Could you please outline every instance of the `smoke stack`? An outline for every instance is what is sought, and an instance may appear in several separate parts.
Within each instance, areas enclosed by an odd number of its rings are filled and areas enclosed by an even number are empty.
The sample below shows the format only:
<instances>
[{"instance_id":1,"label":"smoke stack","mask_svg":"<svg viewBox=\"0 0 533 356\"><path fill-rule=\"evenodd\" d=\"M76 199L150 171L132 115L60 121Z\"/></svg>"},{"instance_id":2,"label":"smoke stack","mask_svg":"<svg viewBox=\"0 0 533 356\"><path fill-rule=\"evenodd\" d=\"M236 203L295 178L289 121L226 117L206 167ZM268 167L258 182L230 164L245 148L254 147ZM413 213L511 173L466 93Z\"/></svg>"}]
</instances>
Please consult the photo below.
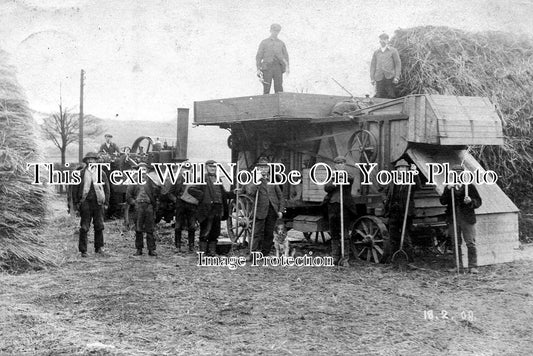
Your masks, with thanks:
<instances>
[{"instance_id":1,"label":"smoke stack","mask_svg":"<svg viewBox=\"0 0 533 356\"><path fill-rule=\"evenodd\" d=\"M183 161L187 159L188 130L189 116L189 108L177 108L177 130L176 155L175 160Z\"/></svg>"}]
</instances>

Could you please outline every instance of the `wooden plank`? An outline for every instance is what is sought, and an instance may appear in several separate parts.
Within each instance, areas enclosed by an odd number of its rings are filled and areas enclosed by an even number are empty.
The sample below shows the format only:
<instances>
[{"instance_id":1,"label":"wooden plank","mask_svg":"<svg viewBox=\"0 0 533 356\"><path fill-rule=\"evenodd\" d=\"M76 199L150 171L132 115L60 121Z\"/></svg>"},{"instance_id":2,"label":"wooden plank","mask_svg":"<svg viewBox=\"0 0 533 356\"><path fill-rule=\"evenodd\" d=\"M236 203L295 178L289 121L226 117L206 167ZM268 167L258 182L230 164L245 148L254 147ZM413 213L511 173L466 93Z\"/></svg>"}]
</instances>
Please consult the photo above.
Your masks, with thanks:
<instances>
[{"instance_id":1,"label":"wooden plank","mask_svg":"<svg viewBox=\"0 0 533 356\"><path fill-rule=\"evenodd\" d=\"M418 105L419 107L417 111L419 116L418 119L419 121L417 137L417 141L415 142L427 143L429 134L427 124L428 126L426 111L426 98L424 97L419 97L418 100Z\"/></svg>"},{"instance_id":2,"label":"wooden plank","mask_svg":"<svg viewBox=\"0 0 533 356\"><path fill-rule=\"evenodd\" d=\"M284 92L276 94L279 96L279 111L282 116L303 117L321 117L330 116L333 106L339 102L349 100L350 98L342 96L321 95L315 94L308 94Z\"/></svg>"},{"instance_id":3,"label":"wooden plank","mask_svg":"<svg viewBox=\"0 0 533 356\"><path fill-rule=\"evenodd\" d=\"M415 207L419 208L438 207L442 207L439 200L439 196L427 197L419 197L415 195Z\"/></svg>"},{"instance_id":4,"label":"wooden plank","mask_svg":"<svg viewBox=\"0 0 533 356\"><path fill-rule=\"evenodd\" d=\"M293 93L278 93L266 95L252 96L201 101L194 102L194 124L234 122L243 120L273 118L277 116L299 118L319 118L329 116L333 106L338 102L350 99L347 97L313 94Z\"/></svg>"},{"instance_id":5,"label":"wooden plank","mask_svg":"<svg viewBox=\"0 0 533 356\"><path fill-rule=\"evenodd\" d=\"M441 146L456 146L479 145L503 145L504 141L503 137L489 137L481 139L482 138L451 138L441 137Z\"/></svg>"},{"instance_id":6,"label":"wooden plank","mask_svg":"<svg viewBox=\"0 0 533 356\"><path fill-rule=\"evenodd\" d=\"M415 208L415 216L418 217L426 217L439 216L444 214L446 209L446 207L442 206L440 207L431 207L419 208Z\"/></svg>"}]
</instances>

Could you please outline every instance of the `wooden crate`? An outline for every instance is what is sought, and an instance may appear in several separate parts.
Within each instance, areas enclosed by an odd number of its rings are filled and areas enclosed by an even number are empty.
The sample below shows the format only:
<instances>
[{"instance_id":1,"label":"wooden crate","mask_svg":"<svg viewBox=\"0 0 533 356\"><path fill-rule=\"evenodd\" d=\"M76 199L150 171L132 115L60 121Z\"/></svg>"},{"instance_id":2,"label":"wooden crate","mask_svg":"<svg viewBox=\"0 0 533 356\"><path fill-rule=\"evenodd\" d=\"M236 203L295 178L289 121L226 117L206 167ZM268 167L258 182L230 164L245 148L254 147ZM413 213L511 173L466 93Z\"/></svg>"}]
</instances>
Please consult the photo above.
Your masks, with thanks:
<instances>
[{"instance_id":1,"label":"wooden crate","mask_svg":"<svg viewBox=\"0 0 533 356\"><path fill-rule=\"evenodd\" d=\"M306 232L327 231L328 229L328 224L326 220L325 220L323 216L305 215L299 215L294 218L293 223L293 229L302 232Z\"/></svg>"}]
</instances>

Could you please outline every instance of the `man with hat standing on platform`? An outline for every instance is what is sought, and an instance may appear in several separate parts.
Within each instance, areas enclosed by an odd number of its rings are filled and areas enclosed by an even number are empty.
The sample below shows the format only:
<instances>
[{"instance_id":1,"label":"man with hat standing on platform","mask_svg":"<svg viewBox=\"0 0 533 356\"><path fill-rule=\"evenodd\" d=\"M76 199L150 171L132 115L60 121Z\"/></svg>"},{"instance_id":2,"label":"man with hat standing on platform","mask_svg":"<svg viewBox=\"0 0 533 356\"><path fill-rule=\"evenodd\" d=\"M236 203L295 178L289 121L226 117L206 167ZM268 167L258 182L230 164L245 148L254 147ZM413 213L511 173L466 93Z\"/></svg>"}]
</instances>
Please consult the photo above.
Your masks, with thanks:
<instances>
[{"instance_id":1,"label":"man with hat standing on platform","mask_svg":"<svg viewBox=\"0 0 533 356\"><path fill-rule=\"evenodd\" d=\"M273 245L273 234L275 225L277 219L281 219L285 210L285 201L281 189L279 185L269 184L269 171L268 160L264 157L260 157L256 165L262 175L261 182L259 185L249 184L245 187L247 193L255 203L255 198L257 195L257 208L255 214L255 226L253 239L253 243L251 247L251 252L260 252L265 256L269 255Z\"/></svg>"},{"instance_id":2,"label":"man with hat standing on platform","mask_svg":"<svg viewBox=\"0 0 533 356\"><path fill-rule=\"evenodd\" d=\"M370 76L372 85L376 85L376 92L375 97L392 99L396 98L394 85L398 84L401 73L401 61L397 50L389 45L389 36L384 33L379 36L380 48L375 51L371 61Z\"/></svg>"},{"instance_id":3,"label":"man with hat standing on platform","mask_svg":"<svg viewBox=\"0 0 533 356\"><path fill-rule=\"evenodd\" d=\"M93 152L89 152L83 159L85 166L80 172L81 181L79 185L73 187L73 202L81 217L79 235L79 251L82 257L87 257L87 236L92 219L94 230L94 243L95 253L99 254L103 253L104 239L103 235L104 225L104 210L107 206L109 202L109 182L107 176L103 170L98 170L96 166L90 165L97 162L98 156ZM98 172L101 173L99 178Z\"/></svg>"},{"instance_id":4,"label":"man with hat standing on platform","mask_svg":"<svg viewBox=\"0 0 533 356\"><path fill-rule=\"evenodd\" d=\"M446 211L448 219L448 235L454 240L455 231L454 230L454 217L457 231L457 239L459 259L459 268L463 269L461 246L462 242L461 235L466 244L469 268L470 273L478 274L477 263L477 250L475 241L476 233L475 225L476 221L475 209L479 208L482 204L482 200L474 184L453 184L451 185L446 185L440 200L441 204L447 205ZM464 170L462 165L452 165L451 169L459 174ZM452 199L452 194L454 194L455 210L455 217L453 216ZM457 272L455 268L450 272Z\"/></svg>"},{"instance_id":5,"label":"man with hat standing on platform","mask_svg":"<svg viewBox=\"0 0 533 356\"><path fill-rule=\"evenodd\" d=\"M136 235L135 244L137 256L142 255L142 251L144 246L144 233L146 233L146 239L149 256L157 256L156 249L156 244L154 236L155 222L155 216L157 209L158 201L160 193L160 188L147 173L148 171L148 165L144 162L139 162L138 169L141 173L137 176L141 181L134 185L129 185L126 192L126 201L131 205L135 205L136 217L136 225L135 223ZM143 180L145 184L141 184Z\"/></svg>"},{"instance_id":6,"label":"man with hat standing on platform","mask_svg":"<svg viewBox=\"0 0 533 356\"><path fill-rule=\"evenodd\" d=\"M404 219L406 219L406 224L404 236L404 249L408 256L409 261L413 261L413 254L410 236L412 226L413 218L415 214L414 197L414 192L420 184L417 176L415 176L415 185L400 184L396 184L392 180L386 190L386 198L384 206L384 216L388 218L389 242L385 242L384 253L381 259L381 263L389 263L392 256L400 247L403 224ZM411 168L408 162L403 159L399 159L395 165L395 169L399 172L401 177L401 172L406 172ZM407 208L407 218L406 215L406 206ZM411 191L409 194L409 188Z\"/></svg>"},{"instance_id":7,"label":"man with hat standing on platform","mask_svg":"<svg viewBox=\"0 0 533 356\"><path fill-rule=\"evenodd\" d=\"M272 80L274 81L274 93L283 92L283 72L289 74L289 58L286 46L278 37L281 27L279 24L272 24L270 28L271 36L260 43L256 57L257 74L262 80L264 94L269 94L271 86Z\"/></svg>"},{"instance_id":8,"label":"man with hat standing on platform","mask_svg":"<svg viewBox=\"0 0 533 356\"><path fill-rule=\"evenodd\" d=\"M334 264L338 264L341 257L341 213L344 213L344 235L345 257L349 257L349 247L348 228L351 215L356 216L357 214L355 203L351 195L352 185L354 181L354 177L348 174L348 184L342 184L343 194L343 207L341 207L341 200L340 193L341 185L336 184L331 180L323 187L327 193L323 202L327 207L327 213L329 225L329 230L331 237L331 253L334 260ZM343 156L337 156L334 160L334 169L337 171L345 171L346 165L346 158Z\"/></svg>"},{"instance_id":9,"label":"man with hat standing on platform","mask_svg":"<svg viewBox=\"0 0 533 356\"><path fill-rule=\"evenodd\" d=\"M113 142L110 140L114 137L110 134L108 133L104 135L105 139L105 141L100 147L100 148L99 152L102 153L110 155L118 155L120 154L120 150L118 146Z\"/></svg>"},{"instance_id":10,"label":"man with hat standing on platform","mask_svg":"<svg viewBox=\"0 0 533 356\"><path fill-rule=\"evenodd\" d=\"M222 184L215 184L216 180L216 161L212 160L205 161L207 173L205 177L206 184L199 186L202 191L201 195L203 199L198 203L197 219L200 224L199 251L204 252L210 256L216 255L216 251L217 241L220 234L221 225L221 221L226 220L228 216L228 206L227 201L229 194L224 188Z\"/></svg>"}]
</instances>

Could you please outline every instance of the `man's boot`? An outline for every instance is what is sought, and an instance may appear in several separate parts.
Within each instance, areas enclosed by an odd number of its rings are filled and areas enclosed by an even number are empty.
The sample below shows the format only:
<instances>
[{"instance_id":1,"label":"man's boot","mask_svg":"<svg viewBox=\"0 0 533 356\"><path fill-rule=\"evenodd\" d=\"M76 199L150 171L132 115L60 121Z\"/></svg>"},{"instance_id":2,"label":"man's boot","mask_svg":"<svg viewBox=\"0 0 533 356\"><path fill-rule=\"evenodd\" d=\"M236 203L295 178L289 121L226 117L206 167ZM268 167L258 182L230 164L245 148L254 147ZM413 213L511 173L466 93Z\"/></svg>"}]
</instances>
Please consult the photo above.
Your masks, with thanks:
<instances>
[{"instance_id":1,"label":"man's boot","mask_svg":"<svg viewBox=\"0 0 533 356\"><path fill-rule=\"evenodd\" d=\"M134 255L135 256L141 256L143 254L142 249L137 249Z\"/></svg>"},{"instance_id":2,"label":"man's boot","mask_svg":"<svg viewBox=\"0 0 533 356\"><path fill-rule=\"evenodd\" d=\"M469 272L474 274L478 274L479 272L477 268L477 251L476 246L469 246L467 252L468 252L468 256Z\"/></svg>"},{"instance_id":3,"label":"man's boot","mask_svg":"<svg viewBox=\"0 0 533 356\"><path fill-rule=\"evenodd\" d=\"M216 251L217 241L210 241L208 244L208 251L207 255L210 256L216 256Z\"/></svg>"},{"instance_id":4,"label":"man's boot","mask_svg":"<svg viewBox=\"0 0 533 356\"><path fill-rule=\"evenodd\" d=\"M94 237L95 243L94 241L95 249L95 253L102 254L103 252L104 239L103 236L103 230L95 230L94 233Z\"/></svg>"},{"instance_id":5,"label":"man's boot","mask_svg":"<svg viewBox=\"0 0 533 356\"><path fill-rule=\"evenodd\" d=\"M334 265L338 265L341 255L341 247L340 240L332 240L331 243L331 256L333 257L333 261Z\"/></svg>"},{"instance_id":6,"label":"man's boot","mask_svg":"<svg viewBox=\"0 0 533 356\"><path fill-rule=\"evenodd\" d=\"M193 229L192 231L188 231L188 251L190 252L194 252L194 246L195 236L195 232Z\"/></svg>"},{"instance_id":7,"label":"man's boot","mask_svg":"<svg viewBox=\"0 0 533 356\"><path fill-rule=\"evenodd\" d=\"M453 257L454 255L454 260L455 267L448 270L448 272L455 273L461 273L463 272L463 268L462 249L460 245L459 245L458 249L459 263L459 271L457 271L456 262L457 264L456 260L455 247L452 248L454 248L454 252Z\"/></svg>"},{"instance_id":8,"label":"man's boot","mask_svg":"<svg viewBox=\"0 0 533 356\"><path fill-rule=\"evenodd\" d=\"M152 232L147 232L146 235L147 243L148 251L149 249L148 255L151 256L157 256L157 253L155 252L156 248L155 238Z\"/></svg>"},{"instance_id":9,"label":"man's boot","mask_svg":"<svg viewBox=\"0 0 533 356\"><path fill-rule=\"evenodd\" d=\"M87 257L87 231L85 231L80 228L79 233L79 251L81 252L81 256L83 257Z\"/></svg>"},{"instance_id":10,"label":"man's boot","mask_svg":"<svg viewBox=\"0 0 533 356\"><path fill-rule=\"evenodd\" d=\"M199 252L203 252L207 254L207 248L208 244L207 241L200 241L199 244Z\"/></svg>"}]
</instances>

